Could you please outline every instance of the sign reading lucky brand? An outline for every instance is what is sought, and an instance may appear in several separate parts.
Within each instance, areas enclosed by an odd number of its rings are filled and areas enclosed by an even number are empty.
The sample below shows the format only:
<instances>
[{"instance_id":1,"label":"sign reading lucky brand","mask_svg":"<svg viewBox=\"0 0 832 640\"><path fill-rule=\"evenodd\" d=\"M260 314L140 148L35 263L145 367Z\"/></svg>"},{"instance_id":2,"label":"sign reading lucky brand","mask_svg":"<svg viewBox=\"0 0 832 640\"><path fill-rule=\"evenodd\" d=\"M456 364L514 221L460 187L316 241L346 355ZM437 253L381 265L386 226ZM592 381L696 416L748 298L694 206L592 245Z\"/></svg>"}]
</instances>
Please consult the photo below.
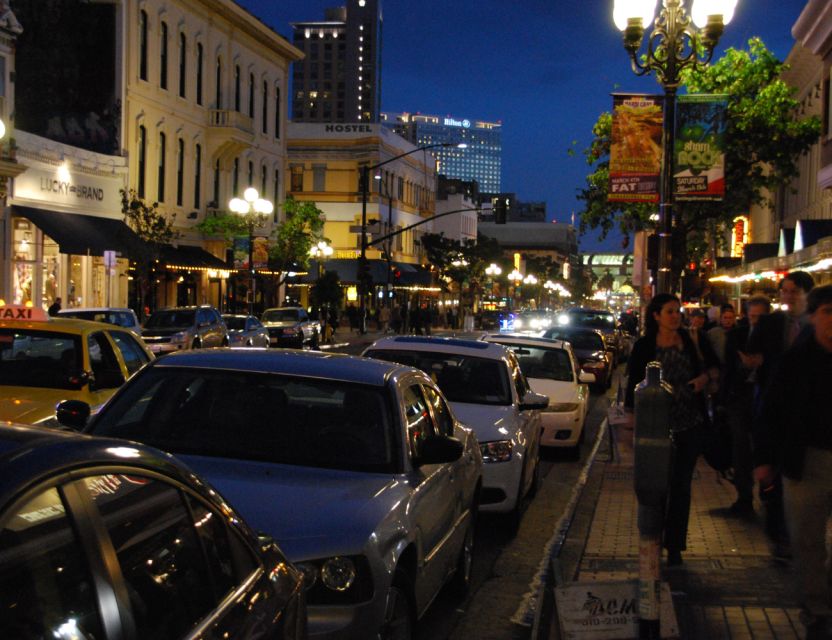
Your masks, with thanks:
<instances>
[{"instance_id":1,"label":"sign reading lucky brand","mask_svg":"<svg viewBox=\"0 0 832 640\"><path fill-rule=\"evenodd\" d=\"M724 175L725 171L725 138L727 103L727 95L686 95L678 97L673 162L673 192L676 200L722 200L725 193Z\"/></svg>"},{"instance_id":2,"label":"sign reading lucky brand","mask_svg":"<svg viewBox=\"0 0 832 640\"><path fill-rule=\"evenodd\" d=\"M662 113L663 101L662 96L628 95L614 95L610 158L610 183L608 197L608 201L633 202L659 202L659 180L662 156L661 142L663 117Z\"/></svg>"}]
</instances>

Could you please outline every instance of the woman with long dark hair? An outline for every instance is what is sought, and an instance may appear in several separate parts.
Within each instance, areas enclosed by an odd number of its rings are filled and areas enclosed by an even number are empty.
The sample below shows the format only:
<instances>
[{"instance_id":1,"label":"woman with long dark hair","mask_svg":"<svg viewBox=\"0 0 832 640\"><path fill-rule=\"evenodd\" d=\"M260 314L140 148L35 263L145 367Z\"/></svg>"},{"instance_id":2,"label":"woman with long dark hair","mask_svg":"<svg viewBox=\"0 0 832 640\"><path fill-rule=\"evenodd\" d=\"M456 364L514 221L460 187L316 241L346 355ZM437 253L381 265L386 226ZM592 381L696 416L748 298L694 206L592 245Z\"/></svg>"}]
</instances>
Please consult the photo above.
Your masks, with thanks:
<instances>
[{"instance_id":1,"label":"woman with long dark hair","mask_svg":"<svg viewBox=\"0 0 832 640\"><path fill-rule=\"evenodd\" d=\"M682 561L681 552L685 550L691 499L691 481L697 459L702 449L703 437L707 419L705 390L711 377L709 371L716 375L718 363L715 355L706 340L700 345L701 357L688 333L681 329L680 301L673 294L657 294L647 307L645 321L645 335L635 343L628 364L628 376L625 406L633 408L634 387L644 379L646 365L653 360L661 362L663 379L673 387L673 400L671 404L670 422L673 444L673 461L664 531L664 546L667 550L667 566L679 565Z\"/></svg>"}]
</instances>

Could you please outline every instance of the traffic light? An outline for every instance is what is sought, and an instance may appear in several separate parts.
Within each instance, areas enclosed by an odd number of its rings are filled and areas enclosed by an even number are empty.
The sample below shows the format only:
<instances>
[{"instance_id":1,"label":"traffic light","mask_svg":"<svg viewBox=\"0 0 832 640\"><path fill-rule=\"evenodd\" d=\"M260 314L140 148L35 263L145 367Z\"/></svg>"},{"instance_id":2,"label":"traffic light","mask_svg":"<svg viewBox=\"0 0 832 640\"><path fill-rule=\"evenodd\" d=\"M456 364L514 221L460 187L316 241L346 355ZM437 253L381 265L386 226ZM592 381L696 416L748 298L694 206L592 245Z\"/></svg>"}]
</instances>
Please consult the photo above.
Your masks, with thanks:
<instances>
[{"instance_id":1,"label":"traffic light","mask_svg":"<svg viewBox=\"0 0 832 640\"><path fill-rule=\"evenodd\" d=\"M400 269L398 267L392 266L391 269L391 274L393 282L393 283L398 284L400 281L402 273Z\"/></svg>"},{"instance_id":2,"label":"traffic light","mask_svg":"<svg viewBox=\"0 0 832 640\"><path fill-rule=\"evenodd\" d=\"M509 199L503 196L498 196L492 200L492 205L495 223L498 224L506 224Z\"/></svg>"}]
</instances>

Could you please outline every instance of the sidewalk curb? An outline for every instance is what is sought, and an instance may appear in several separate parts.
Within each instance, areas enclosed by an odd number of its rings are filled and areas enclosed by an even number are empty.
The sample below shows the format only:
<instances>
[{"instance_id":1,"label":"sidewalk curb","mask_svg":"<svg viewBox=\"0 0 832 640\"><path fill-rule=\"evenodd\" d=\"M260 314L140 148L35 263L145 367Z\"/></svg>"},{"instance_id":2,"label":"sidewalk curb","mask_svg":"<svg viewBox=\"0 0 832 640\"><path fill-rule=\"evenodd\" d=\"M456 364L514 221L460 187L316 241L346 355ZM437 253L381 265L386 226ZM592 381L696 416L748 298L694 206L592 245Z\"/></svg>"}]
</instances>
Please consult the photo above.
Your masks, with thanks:
<instances>
[{"instance_id":1,"label":"sidewalk curb","mask_svg":"<svg viewBox=\"0 0 832 640\"><path fill-rule=\"evenodd\" d=\"M602 444L607 440L609 429L608 421L605 417L601 424L592 450L580 473L565 510L555 527L553 535L544 547L544 553L538 570L530 584L530 588L511 620L516 624L530 630L530 637L534 640L546 640L550 637L549 632L557 616L553 593L553 587L563 582L561 567L559 557L564 547L578 507L593 470Z\"/></svg>"}]
</instances>

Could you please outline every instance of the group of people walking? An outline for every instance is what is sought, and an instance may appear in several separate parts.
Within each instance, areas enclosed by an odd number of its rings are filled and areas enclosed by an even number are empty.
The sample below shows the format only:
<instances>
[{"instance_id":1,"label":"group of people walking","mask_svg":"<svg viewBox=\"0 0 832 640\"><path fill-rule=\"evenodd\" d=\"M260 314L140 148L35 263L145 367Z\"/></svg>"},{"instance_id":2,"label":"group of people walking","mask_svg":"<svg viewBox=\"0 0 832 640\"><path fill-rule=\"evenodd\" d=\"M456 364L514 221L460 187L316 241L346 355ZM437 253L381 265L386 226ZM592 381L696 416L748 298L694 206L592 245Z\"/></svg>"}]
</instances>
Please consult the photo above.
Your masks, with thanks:
<instances>
[{"instance_id":1,"label":"group of people walking","mask_svg":"<svg viewBox=\"0 0 832 640\"><path fill-rule=\"evenodd\" d=\"M813 279L807 272L793 271L779 282L780 309L772 313L768 297L751 297L747 302L741 320L732 305L722 305L716 324L708 329L703 312L692 313L687 326L683 326L680 301L671 294L657 294L646 309L645 334L635 343L629 362L625 405L632 408L635 386L644 379L647 362L660 361L663 377L673 388L670 424L673 443L673 464L665 516L664 544L669 568L683 563L691 501L691 481L696 462L711 438L717 422L730 431L730 457L737 498L730 511L738 515L753 515L753 489L756 483L765 509L765 524L775 558L792 559L808 637L832 638L832 594L825 538L828 518L832 512L832 418L823 397L832 387L832 285L815 287Z\"/></svg>"}]
</instances>

